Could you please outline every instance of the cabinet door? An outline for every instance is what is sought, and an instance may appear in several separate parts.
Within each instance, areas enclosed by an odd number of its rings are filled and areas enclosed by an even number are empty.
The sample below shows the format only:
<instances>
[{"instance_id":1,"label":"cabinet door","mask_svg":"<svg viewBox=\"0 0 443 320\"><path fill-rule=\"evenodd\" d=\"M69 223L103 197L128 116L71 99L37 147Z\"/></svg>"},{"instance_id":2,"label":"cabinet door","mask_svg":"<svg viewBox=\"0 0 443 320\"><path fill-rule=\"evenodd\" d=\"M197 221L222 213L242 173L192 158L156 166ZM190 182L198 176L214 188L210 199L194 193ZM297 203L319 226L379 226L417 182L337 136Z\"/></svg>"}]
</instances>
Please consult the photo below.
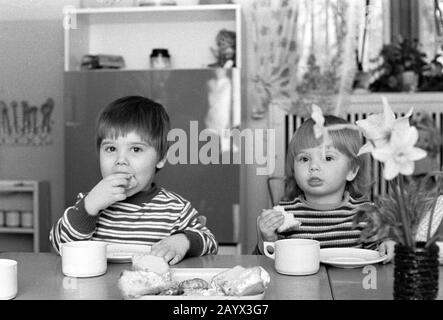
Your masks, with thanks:
<instances>
[{"instance_id":1,"label":"cabinet door","mask_svg":"<svg viewBox=\"0 0 443 320\"><path fill-rule=\"evenodd\" d=\"M219 100L214 90L217 86L219 77L213 69L203 69L201 70L167 70L147 71L65 72L66 130L66 150L65 154L66 178L66 205L72 205L78 192L87 192L101 179L97 152L95 148L95 122L100 109L113 100L126 95L142 95L162 103L170 116L172 128L183 130L188 138L186 142L187 154L185 163L175 164L168 163L156 176L156 182L167 189L176 192L190 201L199 212L207 217L207 224L219 242L233 242L235 231L239 227L234 224L233 209L239 202L240 164L202 164L198 154L191 155L191 143L197 144L197 153L207 142L199 140L192 132L198 126L197 136L207 126L217 126L214 122L221 117L225 119L224 124L230 126L238 111L233 110L232 94L235 90L232 85L232 72L228 70L226 76L231 86L230 95L224 106L213 102ZM221 160L222 151L218 156Z\"/></svg>"}]
</instances>

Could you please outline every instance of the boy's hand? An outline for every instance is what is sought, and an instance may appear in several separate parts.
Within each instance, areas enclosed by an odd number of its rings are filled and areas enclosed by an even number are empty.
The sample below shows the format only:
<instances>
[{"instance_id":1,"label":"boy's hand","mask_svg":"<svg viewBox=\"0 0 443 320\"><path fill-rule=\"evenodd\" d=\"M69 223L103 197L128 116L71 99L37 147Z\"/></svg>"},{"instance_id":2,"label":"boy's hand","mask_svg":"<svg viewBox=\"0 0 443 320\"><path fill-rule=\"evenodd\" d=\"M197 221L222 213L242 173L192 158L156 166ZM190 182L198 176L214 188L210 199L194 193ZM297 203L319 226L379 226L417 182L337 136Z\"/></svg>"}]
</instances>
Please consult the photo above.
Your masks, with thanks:
<instances>
[{"instance_id":1,"label":"boy's hand","mask_svg":"<svg viewBox=\"0 0 443 320\"><path fill-rule=\"evenodd\" d=\"M150 254L156 256L163 257L165 261L172 265L177 263L183 259L188 251L190 247L190 243L188 239L185 234L176 234L168 237L156 243L152 246Z\"/></svg>"},{"instance_id":2,"label":"boy's hand","mask_svg":"<svg viewBox=\"0 0 443 320\"><path fill-rule=\"evenodd\" d=\"M396 242L391 240L386 240L382 242L379 247L379 251L381 255L387 255L387 259L383 261L383 264L390 262L393 258L395 253L395 246Z\"/></svg>"},{"instance_id":3,"label":"boy's hand","mask_svg":"<svg viewBox=\"0 0 443 320\"><path fill-rule=\"evenodd\" d=\"M281 226L284 222L284 215L279 211L273 209L269 209L262 212L258 218L258 228L261 235L263 241L276 241L278 238L276 232L277 228Z\"/></svg>"},{"instance_id":4,"label":"boy's hand","mask_svg":"<svg viewBox=\"0 0 443 320\"><path fill-rule=\"evenodd\" d=\"M124 173L115 173L117 174L112 174L104 178L89 192L85 198L85 208L88 213L93 216L97 215L100 211L108 207L114 203L126 199L126 191L129 185L132 175Z\"/></svg>"}]
</instances>

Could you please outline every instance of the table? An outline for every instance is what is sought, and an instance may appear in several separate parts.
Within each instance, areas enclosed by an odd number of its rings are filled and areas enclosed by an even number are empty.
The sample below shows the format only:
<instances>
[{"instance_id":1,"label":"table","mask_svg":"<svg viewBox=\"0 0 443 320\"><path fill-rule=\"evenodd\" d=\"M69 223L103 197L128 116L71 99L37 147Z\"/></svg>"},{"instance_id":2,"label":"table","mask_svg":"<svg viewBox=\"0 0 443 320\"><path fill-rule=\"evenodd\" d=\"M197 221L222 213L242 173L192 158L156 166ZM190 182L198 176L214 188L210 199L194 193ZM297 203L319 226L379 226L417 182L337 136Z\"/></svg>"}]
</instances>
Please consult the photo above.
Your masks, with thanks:
<instances>
[{"instance_id":1,"label":"table","mask_svg":"<svg viewBox=\"0 0 443 320\"><path fill-rule=\"evenodd\" d=\"M9 252L0 254L0 259L15 259L18 263L18 294L15 300L53 300L68 299L75 300L79 299L98 300L123 299L117 286L118 279L122 271L131 269L131 263L117 264L109 264L105 275L89 278L77 278L65 277L62 273L60 257L52 253L40 253ZM271 282L265 294L265 299L272 300L294 299L325 300L331 300L332 296L325 266L321 266L319 272L314 275L298 277L281 275L274 270L273 261L265 256L247 255L210 255L202 257L189 258L174 266L180 268L229 268L238 265L249 267L260 265L268 271L271 277Z\"/></svg>"},{"instance_id":2,"label":"table","mask_svg":"<svg viewBox=\"0 0 443 320\"><path fill-rule=\"evenodd\" d=\"M376 264L362 268L346 269L332 267L328 267L327 271L334 300L393 300L393 282L394 266L391 262L387 264ZM439 290L437 300L443 300L443 265L439 266Z\"/></svg>"},{"instance_id":3,"label":"table","mask_svg":"<svg viewBox=\"0 0 443 320\"><path fill-rule=\"evenodd\" d=\"M246 267L261 266L268 271L271 277L271 282L265 294L265 300L369 300L373 299L386 300L393 300L393 264L378 264L364 268L344 269L321 265L319 272L313 275L305 276L287 276L276 273L272 259L265 256L251 255L209 255L204 257L188 258L173 267L180 268L229 268L239 265ZM40 253L9 252L0 254L0 259L13 259L18 261L18 294L15 300L62 300L67 299L108 300L123 299L116 284L123 269L128 271L131 267L131 263L115 264L108 264L107 274L98 277L86 278L76 278L66 277L62 274L60 257L52 253ZM438 300L443 300L443 276L440 275ZM443 274L443 266L440 266L440 274ZM368 275L374 277L369 279Z\"/></svg>"}]
</instances>

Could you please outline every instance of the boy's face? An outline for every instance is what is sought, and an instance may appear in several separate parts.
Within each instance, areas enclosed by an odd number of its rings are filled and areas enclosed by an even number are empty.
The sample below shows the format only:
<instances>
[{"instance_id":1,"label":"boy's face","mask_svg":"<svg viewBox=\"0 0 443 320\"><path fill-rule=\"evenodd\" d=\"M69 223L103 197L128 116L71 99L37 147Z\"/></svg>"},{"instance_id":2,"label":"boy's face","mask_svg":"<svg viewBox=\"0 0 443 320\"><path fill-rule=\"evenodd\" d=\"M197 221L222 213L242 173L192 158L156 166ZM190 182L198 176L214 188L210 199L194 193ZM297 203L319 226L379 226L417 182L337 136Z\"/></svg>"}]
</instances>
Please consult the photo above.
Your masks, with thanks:
<instances>
[{"instance_id":1,"label":"boy's face","mask_svg":"<svg viewBox=\"0 0 443 320\"><path fill-rule=\"evenodd\" d=\"M156 168L162 168L166 159L158 159L158 154L156 150L140 137L134 130L125 136L120 136L116 139L110 138L103 139L100 148L100 163L101 173L103 178L116 173L127 173L132 175L129 181L126 192L127 197L131 196L140 191L149 189L153 180L154 180Z\"/></svg>"},{"instance_id":2,"label":"boy's face","mask_svg":"<svg viewBox=\"0 0 443 320\"><path fill-rule=\"evenodd\" d=\"M323 155L323 150L321 145L313 148L304 149L295 156L294 163L294 177L299 187L304 193L307 200L319 204L328 204L340 202L342 200L345 187L347 181L352 181L356 176L358 169L352 170L349 158L338 150L333 145L327 143L325 157Z\"/></svg>"}]
</instances>

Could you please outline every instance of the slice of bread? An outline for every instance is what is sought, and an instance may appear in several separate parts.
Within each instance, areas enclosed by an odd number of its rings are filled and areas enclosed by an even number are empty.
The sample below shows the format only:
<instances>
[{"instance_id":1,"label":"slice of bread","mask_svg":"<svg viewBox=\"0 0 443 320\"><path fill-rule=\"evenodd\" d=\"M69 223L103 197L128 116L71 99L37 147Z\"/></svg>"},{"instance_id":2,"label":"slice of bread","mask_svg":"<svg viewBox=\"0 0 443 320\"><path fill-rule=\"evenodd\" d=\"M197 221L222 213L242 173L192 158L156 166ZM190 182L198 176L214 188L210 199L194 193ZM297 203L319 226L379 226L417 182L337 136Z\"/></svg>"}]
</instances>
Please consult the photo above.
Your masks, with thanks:
<instances>
[{"instance_id":1,"label":"slice of bread","mask_svg":"<svg viewBox=\"0 0 443 320\"><path fill-rule=\"evenodd\" d=\"M169 266L167 262L163 258L147 254L142 254L140 255L134 255L132 258L133 271L139 271L154 272L160 275L168 274L169 270Z\"/></svg>"},{"instance_id":2,"label":"slice of bread","mask_svg":"<svg viewBox=\"0 0 443 320\"><path fill-rule=\"evenodd\" d=\"M282 206L274 206L273 209L282 212L282 213L284 217L284 221L283 223L277 230L278 233L296 229L300 227L301 223L300 221L294 218L293 214L289 213L288 214Z\"/></svg>"},{"instance_id":3,"label":"slice of bread","mask_svg":"<svg viewBox=\"0 0 443 320\"><path fill-rule=\"evenodd\" d=\"M157 294L162 291L178 286L177 284L169 279L154 272L138 271L134 271L124 270L121 275L118 281L118 286L124 298L135 298L144 295L152 295Z\"/></svg>"},{"instance_id":4,"label":"slice of bread","mask_svg":"<svg viewBox=\"0 0 443 320\"><path fill-rule=\"evenodd\" d=\"M254 295L262 293L265 291L270 281L270 277L267 271L260 266L245 268L241 266L236 266L215 276L214 277L211 282L211 287L229 296L241 296Z\"/></svg>"}]
</instances>

